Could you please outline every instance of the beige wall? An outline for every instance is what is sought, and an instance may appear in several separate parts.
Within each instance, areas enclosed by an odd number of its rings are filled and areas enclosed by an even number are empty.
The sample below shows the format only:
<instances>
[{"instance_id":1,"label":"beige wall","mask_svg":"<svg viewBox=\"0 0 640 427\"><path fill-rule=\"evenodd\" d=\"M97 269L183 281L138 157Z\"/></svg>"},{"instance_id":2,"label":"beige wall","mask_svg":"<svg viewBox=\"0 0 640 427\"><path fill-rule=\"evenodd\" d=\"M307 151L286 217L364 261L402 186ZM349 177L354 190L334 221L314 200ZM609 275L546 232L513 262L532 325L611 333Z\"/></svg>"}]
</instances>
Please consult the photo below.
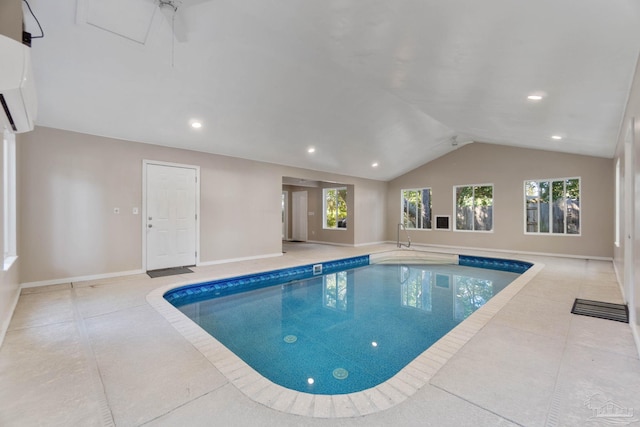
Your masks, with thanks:
<instances>
[{"instance_id":1,"label":"beige wall","mask_svg":"<svg viewBox=\"0 0 640 427\"><path fill-rule=\"evenodd\" d=\"M346 186L348 190L348 223L347 230L324 230L322 224L322 187L318 188L284 185L283 190L288 191L289 205L289 237L291 237L292 210L291 212L292 192L297 191L308 191L308 211L315 213L308 217L308 240L333 244L352 245L364 245L385 242L386 205L387 183L385 182L307 170L282 167L283 176L294 177L312 181L317 180L327 180L323 185L327 187Z\"/></svg>"},{"instance_id":2,"label":"beige wall","mask_svg":"<svg viewBox=\"0 0 640 427\"><path fill-rule=\"evenodd\" d=\"M346 229L325 229L323 222L323 188L332 188L337 186L325 183L321 188L308 188L308 229L309 227L308 238L310 241L323 242L344 245L354 245L354 227L348 224ZM346 185L347 189L347 211L349 217L354 213L354 185Z\"/></svg>"},{"instance_id":3,"label":"beige wall","mask_svg":"<svg viewBox=\"0 0 640 427\"><path fill-rule=\"evenodd\" d=\"M487 233L411 230L409 234L415 243L569 255L612 258L613 233L613 173L610 159L581 156L479 143L474 143L465 146L396 179L389 183L387 217L387 239L396 241L397 226L401 218L400 189L432 187L432 207L434 215L450 215L452 224L455 218L453 204L453 185L494 184L494 232ZM560 178L581 176L581 236L541 236L524 234L523 181L529 179Z\"/></svg>"},{"instance_id":4,"label":"beige wall","mask_svg":"<svg viewBox=\"0 0 640 427\"><path fill-rule=\"evenodd\" d=\"M354 187L353 193L355 198L353 213L348 214L354 217L354 224L357 224L354 230L354 243L356 246L387 241L385 226L387 222L387 209L385 209L387 202L388 183L382 183L375 181L361 180ZM383 197L379 196L382 192Z\"/></svg>"},{"instance_id":5,"label":"beige wall","mask_svg":"<svg viewBox=\"0 0 640 427\"><path fill-rule=\"evenodd\" d=\"M38 128L27 135L19 148L19 178L21 186L21 203L22 221L19 229L21 254L24 261L21 265L21 279L22 283L141 270L142 266L142 216L131 214L134 207L142 208L142 163L144 159L200 166L201 199L200 204L200 262L279 254L281 250L279 230L274 224L280 224L280 207L278 203L282 178L273 166L245 160L98 137L46 128ZM114 207L120 208L120 214L113 214Z\"/></svg>"},{"instance_id":6,"label":"beige wall","mask_svg":"<svg viewBox=\"0 0 640 427\"><path fill-rule=\"evenodd\" d=\"M307 192L307 233L308 241L313 242L318 242L342 245L354 245L354 237L353 226L346 229L324 229L323 224L323 188L337 186L325 183L320 183L321 187L304 187L287 185L283 187L283 191L287 191L289 195L289 233L288 235L291 240L292 232L293 215L292 204L293 192L303 191ZM349 185L347 207L349 214L354 208L353 185ZM380 195L383 199L386 195L381 191ZM338 186L344 186L340 183Z\"/></svg>"},{"instance_id":7,"label":"beige wall","mask_svg":"<svg viewBox=\"0 0 640 427\"><path fill-rule=\"evenodd\" d=\"M19 226L19 247L21 258L20 281L28 284L90 276L139 271L142 267L142 217L132 214L132 207L142 208L142 161L146 159L200 166L201 176L200 235L200 262L204 263L253 257L271 256L281 254L281 213L280 198L283 176L295 176L309 179L348 183L357 186L364 182L363 199L378 198L380 206L384 205L385 183L240 159L99 137L47 128L39 128L25 135L18 147L21 220ZM366 230L360 234L362 243L380 241L385 224L363 219ZM120 214L113 214L114 207L120 208ZM358 202L352 201L356 211Z\"/></svg>"},{"instance_id":8,"label":"beige wall","mask_svg":"<svg viewBox=\"0 0 640 427\"><path fill-rule=\"evenodd\" d=\"M411 231L412 241L419 243L612 258L613 214L613 169L612 160L476 143L461 148L388 183L164 147L98 137L46 128L38 128L33 132L24 134L18 148L19 161L20 209L19 247L21 258L20 281L25 283L141 270L142 266L142 217L130 213L133 207L142 208L142 159L197 165L201 167L201 263L279 254L281 250L280 194L283 176L342 183L349 187L349 226L347 230L322 230L321 189L309 195L309 240L355 245L360 245L395 239L400 215L400 188L433 187L433 214L453 216L453 185L492 183L494 187L494 233L465 233L449 231ZM567 177L582 177L582 237L523 235L522 187L525 179ZM113 214L113 207L120 207L120 215Z\"/></svg>"},{"instance_id":9,"label":"beige wall","mask_svg":"<svg viewBox=\"0 0 640 427\"><path fill-rule=\"evenodd\" d=\"M0 34L21 42L22 42L22 26L23 22L22 5L22 0L0 0Z\"/></svg>"}]
</instances>

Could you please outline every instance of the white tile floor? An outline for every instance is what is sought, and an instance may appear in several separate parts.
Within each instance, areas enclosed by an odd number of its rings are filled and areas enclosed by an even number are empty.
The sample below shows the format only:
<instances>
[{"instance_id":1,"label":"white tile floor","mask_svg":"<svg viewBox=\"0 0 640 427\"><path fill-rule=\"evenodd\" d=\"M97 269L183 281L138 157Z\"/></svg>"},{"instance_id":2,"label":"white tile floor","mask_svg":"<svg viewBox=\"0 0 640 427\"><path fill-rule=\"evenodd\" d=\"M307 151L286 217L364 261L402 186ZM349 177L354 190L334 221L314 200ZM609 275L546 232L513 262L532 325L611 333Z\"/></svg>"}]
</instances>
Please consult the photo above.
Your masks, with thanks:
<instances>
[{"instance_id":1,"label":"white tile floor","mask_svg":"<svg viewBox=\"0 0 640 427\"><path fill-rule=\"evenodd\" d=\"M207 342L189 335L189 330L178 330L146 300L148 295L173 283L231 276L391 249L393 245L357 248L288 243L284 257L195 268L194 274L152 279L142 275L24 290L0 351L0 426L139 426L236 426L365 425L440 426L519 425L534 426L609 425L612 419L593 415L608 402L635 415L617 421L640 423L640 361L628 324L569 314L575 297L621 303L621 298L611 262L484 253L466 250L462 253L525 259L544 264L541 271L519 289L499 295L489 303L495 305L462 329L470 339L438 369L427 375L417 369L403 379L361 397L301 397L272 387L259 378L247 376L240 380L229 373L239 371L231 357L216 365L207 354ZM322 417L351 416L346 418L319 418L294 414L306 414ZM396 404L388 404L397 396L403 397ZM424 386L414 380L424 375ZM265 401L258 396L274 392Z\"/></svg>"}]
</instances>

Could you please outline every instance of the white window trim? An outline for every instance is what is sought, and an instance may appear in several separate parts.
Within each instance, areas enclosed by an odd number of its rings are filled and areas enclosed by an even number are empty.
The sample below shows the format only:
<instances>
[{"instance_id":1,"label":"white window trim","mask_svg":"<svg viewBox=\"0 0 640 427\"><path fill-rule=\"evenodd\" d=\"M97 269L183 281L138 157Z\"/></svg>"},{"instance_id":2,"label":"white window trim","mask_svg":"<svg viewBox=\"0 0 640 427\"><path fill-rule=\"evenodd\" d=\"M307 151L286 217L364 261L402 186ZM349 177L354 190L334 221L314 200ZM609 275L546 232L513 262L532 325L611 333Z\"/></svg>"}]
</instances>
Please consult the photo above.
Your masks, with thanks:
<instances>
[{"instance_id":1,"label":"white window trim","mask_svg":"<svg viewBox=\"0 0 640 427\"><path fill-rule=\"evenodd\" d=\"M337 227L337 221L336 223L336 227L327 227L327 218L326 211L327 213L326 198L326 192L331 190L335 190L337 191L342 190L349 191L346 186L340 187L328 187L322 189L322 196L323 202L322 206L323 211L322 216L322 226L324 230L330 230L347 231L349 226L347 222L347 227ZM347 207L347 215L348 213L348 205Z\"/></svg>"},{"instance_id":2,"label":"white window trim","mask_svg":"<svg viewBox=\"0 0 640 427\"><path fill-rule=\"evenodd\" d=\"M492 206L495 211L495 185L492 183L482 183L480 184L471 184L453 185L453 208L452 229L454 232L467 233L482 233L489 234L494 233L495 227L495 222L492 217L492 230L467 230L457 229L457 205L456 188L461 187L473 187L492 186Z\"/></svg>"},{"instance_id":3,"label":"white window trim","mask_svg":"<svg viewBox=\"0 0 640 427\"><path fill-rule=\"evenodd\" d=\"M430 190L430 196L432 202L433 192L431 187L423 187L421 188L408 188L400 190L400 218L399 222L405 226L404 221L404 200L403 196L405 191L417 191ZM434 227L434 217L432 212L431 219L431 228L406 228L407 230L416 231L433 231Z\"/></svg>"},{"instance_id":4,"label":"white window trim","mask_svg":"<svg viewBox=\"0 0 640 427\"><path fill-rule=\"evenodd\" d=\"M3 179L4 193L3 201L4 219L4 243L3 241L4 254L3 271L9 270L18 257L17 255L16 230L17 226L16 217L16 148L15 135L5 130L3 134Z\"/></svg>"},{"instance_id":5,"label":"white window trim","mask_svg":"<svg viewBox=\"0 0 640 427\"><path fill-rule=\"evenodd\" d=\"M528 232L526 221L527 216L526 203L526 182L532 181L537 182L547 182L551 183L555 181L564 181L572 179L579 179L579 187L580 201L582 201L582 180L580 176L572 176L570 177L544 178L538 179L527 179L523 181L523 199L524 219L523 223L524 229L524 234L530 236L564 237L581 237L582 233L583 216L582 203L580 206L580 232L576 234L547 232ZM566 222L565 224L565 232L566 230ZM550 215L550 222L551 220L551 213ZM565 218L566 216L566 210L565 212Z\"/></svg>"}]
</instances>

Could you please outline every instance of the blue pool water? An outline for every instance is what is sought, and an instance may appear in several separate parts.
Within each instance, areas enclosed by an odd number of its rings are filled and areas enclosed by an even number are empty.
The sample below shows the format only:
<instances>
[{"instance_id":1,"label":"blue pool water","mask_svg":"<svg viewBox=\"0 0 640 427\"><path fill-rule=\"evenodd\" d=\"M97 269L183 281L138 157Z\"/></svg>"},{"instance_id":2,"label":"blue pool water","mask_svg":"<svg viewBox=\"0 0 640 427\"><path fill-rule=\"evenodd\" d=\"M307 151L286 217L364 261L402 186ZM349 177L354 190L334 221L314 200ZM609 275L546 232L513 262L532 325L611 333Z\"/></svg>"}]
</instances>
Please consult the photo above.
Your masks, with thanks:
<instances>
[{"instance_id":1,"label":"blue pool water","mask_svg":"<svg viewBox=\"0 0 640 427\"><path fill-rule=\"evenodd\" d=\"M164 297L266 378L275 383L294 390L316 394L344 394L371 388L387 380L516 278L527 266L522 263L516 268L501 268L518 272L488 269L487 261L497 268L509 261L473 258L471 264L484 260L483 268L455 265L379 264L342 270L340 265L326 265L324 275L315 276L292 269L183 287L169 292ZM354 258L341 265L357 265L369 261ZM291 281L286 279L301 274L308 277Z\"/></svg>"}]
</instances>

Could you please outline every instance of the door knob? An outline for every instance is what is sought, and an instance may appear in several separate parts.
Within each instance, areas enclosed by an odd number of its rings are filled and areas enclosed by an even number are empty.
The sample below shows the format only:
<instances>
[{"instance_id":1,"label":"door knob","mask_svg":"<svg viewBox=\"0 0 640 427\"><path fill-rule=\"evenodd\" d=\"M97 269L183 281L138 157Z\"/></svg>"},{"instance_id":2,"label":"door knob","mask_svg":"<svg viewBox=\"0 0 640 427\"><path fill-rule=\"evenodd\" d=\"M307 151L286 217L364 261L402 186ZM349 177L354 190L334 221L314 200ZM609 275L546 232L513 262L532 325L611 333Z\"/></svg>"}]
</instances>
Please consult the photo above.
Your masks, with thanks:
<instances>
[{"instance_id":1,"label":"door knob","mask_svg":"<svg viewBox=\"0 0 640 427\"><path fill-rule=\"evenodd\" d=\"M152 224L150 224L149 223L148 228L152 228Z\"/></svg>"}]
</instances>

